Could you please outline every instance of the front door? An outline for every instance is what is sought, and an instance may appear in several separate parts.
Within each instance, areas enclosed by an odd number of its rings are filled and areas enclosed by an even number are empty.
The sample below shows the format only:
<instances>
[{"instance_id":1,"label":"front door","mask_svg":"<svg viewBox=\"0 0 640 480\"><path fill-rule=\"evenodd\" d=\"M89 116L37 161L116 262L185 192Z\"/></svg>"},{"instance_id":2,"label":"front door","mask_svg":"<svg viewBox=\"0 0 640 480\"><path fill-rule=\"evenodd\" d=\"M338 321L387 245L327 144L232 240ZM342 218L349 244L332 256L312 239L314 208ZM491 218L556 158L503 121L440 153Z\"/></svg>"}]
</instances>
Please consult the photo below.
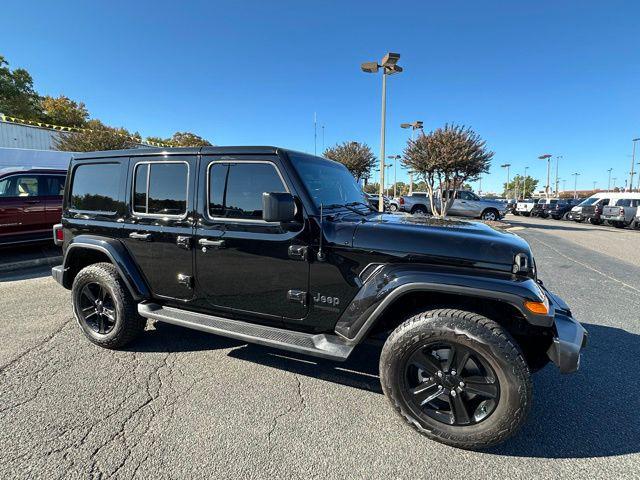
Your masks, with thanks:
<instances>
[{"instance_id":1,"label":"front door","mask_svg":"<svg viewBox=\"0 0 640 480\"><path fill-rule=\"evenodd\" d=\"M196 287L198 299L204 308L212 308L269 321L279 321L283 318L302 319L307 315L309 265L304 254L305 245L303 225L289 229L277 224L262 221L262 193L267 192L293 192L281 173L277 157L237 160L205 155L201 160L198 202L199 219L196 231Z\"/></svg>"},{"instance_id":2,"label":"front door","mask_svg":"<svg viewBox=\"0 0 640 480\"><path fill-rule=\"evenodd\" d=\"M163 157L137 157L131 159L129 177L131 181L128 196L129 213L124 225L123 242L136 261L148 283L153 295L161 298L185 300L191 299L193 295L193 214L193 197L197 160L196 156L167 156Z\"/></svg>"}]
</instances>

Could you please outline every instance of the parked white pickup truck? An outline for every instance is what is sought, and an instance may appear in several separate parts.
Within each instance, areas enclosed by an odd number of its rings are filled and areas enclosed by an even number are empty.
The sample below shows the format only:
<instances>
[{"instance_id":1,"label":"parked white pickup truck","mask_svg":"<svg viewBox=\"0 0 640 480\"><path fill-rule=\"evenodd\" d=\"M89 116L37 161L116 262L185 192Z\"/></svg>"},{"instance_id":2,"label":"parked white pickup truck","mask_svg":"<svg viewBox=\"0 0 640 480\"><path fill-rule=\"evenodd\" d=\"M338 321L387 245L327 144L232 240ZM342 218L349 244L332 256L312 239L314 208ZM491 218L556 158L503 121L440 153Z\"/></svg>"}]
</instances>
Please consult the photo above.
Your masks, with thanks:
<instances>
[{"instance_id":1,"label":"parked white pickup truck","mask_svg":"<svg viewBox=\"0 0 640 480\"><path fill-rule=\"evenodd\" d=\"M516 214L526 216L530 216L532 210L538 201L538 199L523 199L525 200L518 201L516 205L515 212Z\"/></svg>"}]
</instances>

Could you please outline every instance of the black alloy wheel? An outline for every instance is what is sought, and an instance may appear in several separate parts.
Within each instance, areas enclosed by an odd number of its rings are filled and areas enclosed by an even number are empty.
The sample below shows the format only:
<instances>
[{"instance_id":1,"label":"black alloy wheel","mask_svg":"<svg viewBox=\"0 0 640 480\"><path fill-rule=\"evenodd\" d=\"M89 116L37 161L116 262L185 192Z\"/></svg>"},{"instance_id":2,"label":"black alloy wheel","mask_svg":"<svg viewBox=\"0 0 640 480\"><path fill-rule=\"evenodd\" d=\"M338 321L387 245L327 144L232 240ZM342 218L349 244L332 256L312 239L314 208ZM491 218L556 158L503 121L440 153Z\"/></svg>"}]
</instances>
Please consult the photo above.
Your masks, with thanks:
<instances>
[{"instance_id":1,"label":"black alloy wheel","mask_svg":"<svg viewBox=\"0 0 640 480\"><path fill-rule=\"evenodd\" d=\"M113 329L116 323L117 317L115 303L112 296L106 288L97 282L93 282L85 284L80 293L79 304L80 308L78 315L83 322L96 333L103 335L110 333Z\"/></svg>"},{"instance_id":2,"label":"black alloy wheel","mask_svg":"<svg viewBox=\"0 0 640 480\"><path fill-rule=\"evenodd\" d=\"M500 397L500 386L497 376L487 361L479 354L470 348L450 342L438 342L419 347L408 357L405 367L404 390L402 394L407 402L418 415L423 414L446 425L459 426L472 425L482 422L494 412Z\"/></svg>"}]
</instances>

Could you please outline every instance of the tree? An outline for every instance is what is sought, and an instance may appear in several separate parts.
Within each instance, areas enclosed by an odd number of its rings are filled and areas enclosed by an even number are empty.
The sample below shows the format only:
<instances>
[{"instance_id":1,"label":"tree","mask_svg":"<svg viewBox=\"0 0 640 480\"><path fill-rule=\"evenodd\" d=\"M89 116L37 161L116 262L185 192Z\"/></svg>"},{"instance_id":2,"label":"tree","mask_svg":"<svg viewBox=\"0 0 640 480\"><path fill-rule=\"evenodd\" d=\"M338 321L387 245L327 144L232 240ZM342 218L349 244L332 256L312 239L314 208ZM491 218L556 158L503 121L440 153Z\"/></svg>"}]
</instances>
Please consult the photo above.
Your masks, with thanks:
<instances>
[{"instance_id":1,"label":"tree","mask_svg":"<svg viewBox=\"0 0 640 480\"><path fill-rule=\"evenodd\" d=\"M6 115L20 118L28 120L41 120L42 110L40 103L40 99L33 87L33 79L27 70L18 68L11 71L4 57L0 55L0 112Z\"/></svg>"},{"instance_id":2,"label":"tree","mask_svg":"<svg viewBox=\"0 0 640 480\"><path fill-rule=\"evenodd\" d=\"M379 192L379 183L369 183L365 185L363 189L365 193L378 194Z\"/></svg>"},{"instance_id":3,"label":"tree","mask_svg":"<svg viewBox=\"0 0 640 480\"><path fill-rule=\"evenodd\" d=\"M503 194L504 197L513 196L517 193L519 198L531 198L539 182L539 180L527 175L525 183L525 177L520 175L516 175L511 182L507 184L506 181L503 185L504 189ZM526 187L526 191L522 192Z\"/></svg>"},{"instance_id":4,"label":"tree","mask_svg":"<svg viewBox=\"0 0 640 480\"><path fill-rule=\"evenodd\" d=\"M171 138L163 139L159 137L147 137L147 141L156 143L160 143L176 147L188 147L211 146L212 144L208 141L197 135L190 132L175 132Z\"/></svg>"},{"instance_id":5,"label":"tree","mask_svg":"<svg viewBox=\"0 0 640 480\"><path fill-rule=\"evenodd\" d=\"M326 149L323 155L327 158L341 163L346 166L356 179L357 181L370 178L372 169L376 166L376 158L368 145L358 142L353 141L341 143Z\"/></svg>"},{"instance_id":6,"label":"tree","mask_svg":"<svg viewBox=\"0 0 640 480\"><path fill-rule=\"evenodd\" d=\"M62 133L60 138L56 142L56 147L58 150L82 152L106 150L113 150L131 148L141 143L141 137L137 132L133 134L123 128L118 128L108 127L98 120L89 120L81 132Z\"/></svg>"},{"instance_id":7,"label":"tree","mask_svg":"<svg viewBox=\"0 0 640 480\"><path fill-rule=\"evenodd\" d=\"M56 125L72 127L81 127L85 125L89 117L89 114L85 105L82 101L78 103L62 95L56 98L49 96L42 97L41 101L41 105L43 112L42 121Z\"/></svg>"},{"instance_id":8,"label":"tree","mask_svg":"<svg viewBox=\"0 0 640 480\"><path fill-rule=\"evenodd\" d=\"M431 205L431 210L435 216L445 217L455 197L455 192L463 186L465 182L476 180L479 175L488 172L494 153L486 148L486 143L469 127L448 124L428 134L422 134L415 140L409 140L404 152L403 161L404 165L418 174L425 182Z\"/></svg>"}]
</instances>

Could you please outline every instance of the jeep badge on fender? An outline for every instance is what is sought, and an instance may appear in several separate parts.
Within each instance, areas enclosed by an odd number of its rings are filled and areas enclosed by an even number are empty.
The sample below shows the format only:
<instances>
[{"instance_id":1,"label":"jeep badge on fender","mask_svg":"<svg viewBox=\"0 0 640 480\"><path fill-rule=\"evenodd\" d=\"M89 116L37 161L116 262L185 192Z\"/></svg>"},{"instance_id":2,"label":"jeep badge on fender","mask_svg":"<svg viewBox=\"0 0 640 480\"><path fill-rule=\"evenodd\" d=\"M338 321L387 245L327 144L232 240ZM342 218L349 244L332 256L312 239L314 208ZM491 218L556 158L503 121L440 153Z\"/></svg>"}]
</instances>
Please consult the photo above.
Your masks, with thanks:
<instances>
[{"instance_id":1,"label":"jeep badge on fender","mask_svg":"<svg viewBox=\"0 0 640 480\"><path fill-rule=\"evenodd\" d=\"M381 386L398 416L426 437L461 448L479 449L503 442L523 425L532 400L531 374L551 361L564 373L576 372L587 336L567 305L538 282L532 250L521 237L476 222L385 214L375 211L351 174L341 163L277 147L244 147L150 148L78 154L70 161L61 222L55 235L64 248L63 264L52 268L53 278L72 292L73 312L86 338L104 348L121 348L142 334L149 319L335 361L346 361L356 346L374 336L385 341L382 352L370 361L379 363Z\"/></svg>"}]
</instances>

